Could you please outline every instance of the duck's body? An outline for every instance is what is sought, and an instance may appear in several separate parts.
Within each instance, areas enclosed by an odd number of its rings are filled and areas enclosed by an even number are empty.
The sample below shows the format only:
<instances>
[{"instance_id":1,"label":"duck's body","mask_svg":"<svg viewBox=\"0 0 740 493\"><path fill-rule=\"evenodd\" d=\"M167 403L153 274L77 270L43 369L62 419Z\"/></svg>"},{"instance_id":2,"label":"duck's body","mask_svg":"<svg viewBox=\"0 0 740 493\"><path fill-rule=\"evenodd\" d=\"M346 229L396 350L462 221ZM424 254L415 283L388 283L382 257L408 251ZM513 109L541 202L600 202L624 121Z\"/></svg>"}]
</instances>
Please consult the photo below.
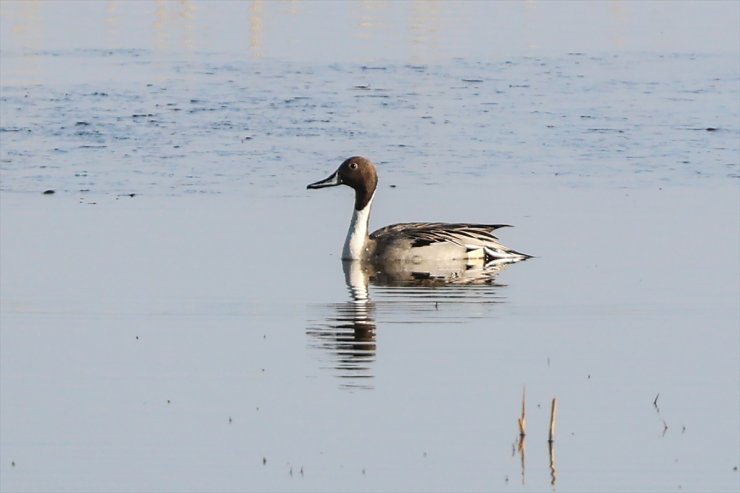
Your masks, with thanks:
<instances>
[{"instance_id":1,"label":"duck's body","mask_svg":"<svg viewBox=\"0 0 740 493\"><path fill-rule=\"evenodd\" d=\"M530 256L517 252L501 244L491 232L507 225L497 224L438 223L405 223L390 225L368 234L369 216L378 181L375 167L371 161L363 157L355 156L345 160L333 174L324 180L308 185L309 190L345 184L355 189L355 205L348 233L342 253L343 260L358 260L384 263L395 261L417 263L422 261L477 260L485 262L514 262L526 259Z\"/></svg>"},{"instance_id":2,"label":"duck's body","mask_svg":"<svg viewBox=\"0 0 740 493\"><path fill-rule=\"evenodd\" d=\"M524 256L505 247L491 234L494 230L507 225L490 225L459 223L402 223L388 226L380 229L371 234L368 240L368 249L374 248L373 256L406 260L430 260L475 259L491 260L502 258L524 257Z\"/></svg>"}]
</instances>

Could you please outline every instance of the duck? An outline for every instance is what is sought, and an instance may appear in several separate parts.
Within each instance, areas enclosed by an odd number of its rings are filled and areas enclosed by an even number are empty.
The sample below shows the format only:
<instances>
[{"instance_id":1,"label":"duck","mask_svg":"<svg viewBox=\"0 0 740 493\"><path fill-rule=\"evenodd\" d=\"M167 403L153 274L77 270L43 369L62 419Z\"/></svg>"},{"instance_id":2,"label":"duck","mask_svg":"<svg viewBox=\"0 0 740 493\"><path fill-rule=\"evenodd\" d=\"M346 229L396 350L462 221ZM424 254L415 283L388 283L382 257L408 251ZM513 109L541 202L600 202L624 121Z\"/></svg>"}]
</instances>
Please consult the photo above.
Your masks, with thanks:
<instances>
[{"instance_id":1,"label":"duck","mask_svg":"<svg viewBox=\"0 0 740 493\"><path fill-rule=\"evenodd\" d=\"M377 168L370 159L360 156L353 156L344 160L328 178L307 185L307 189L318 189L346 185L355 191L354 206L349 228L342 252L342 260L349 261L390 262L411 263L457 261L478 261L497 264L519 262L532 257L503 245L492 232L510 225L504 224L484 224L429 222L411 222L388 225L368 234L370 213L378 184Z\"/></svg>"}]
</instances>

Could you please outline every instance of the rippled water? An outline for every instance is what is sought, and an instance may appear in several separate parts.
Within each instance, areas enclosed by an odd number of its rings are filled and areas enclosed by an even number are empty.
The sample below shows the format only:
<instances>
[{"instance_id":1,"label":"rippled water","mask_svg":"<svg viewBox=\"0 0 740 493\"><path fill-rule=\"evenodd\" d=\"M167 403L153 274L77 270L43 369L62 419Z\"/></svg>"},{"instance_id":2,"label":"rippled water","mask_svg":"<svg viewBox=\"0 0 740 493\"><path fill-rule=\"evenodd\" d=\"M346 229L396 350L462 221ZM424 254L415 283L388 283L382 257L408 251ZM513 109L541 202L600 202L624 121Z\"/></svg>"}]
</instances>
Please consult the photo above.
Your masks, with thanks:
<instances>
[{"instance_id":1,"label":"rippled water","mask_svg":"<svg viewBox=\"0 0 740 493\"><path fill-rule=\"evenodd\" d=\"M186 1L94 4L8 3L2 4L0 142L0 491L737 491L740 481L740 359L740 230L740 68L736 48L722 44L740 11L727 3L481 3L345 4L333 12L350 20L339 27L323 21L332 4L293 2L212 5ZM504 243L535 257L481 277L466 271L456 283L364 275L338 260L352 206L350 190L306 191L353 153L377 161L381 180L370 227L425 220L511 223L499 235ZM289 40L303 22L317 44L297 49ZM559 400L555 441L548 447L551 399ZM591 18L597 30L548 19ZM346 44L324 42L321 31L346 34ZM518 435L523 392L526 396L526 437Z\"/></svg>"},{"instance_id":2,"label":"rippled water","mask_svg":"<svg viewBox=\"0 0 740 493\"><path fill-rule=\"evenodd\" d=\"M697 179L737 177L738 109L727 102L739 96L733 55L615 55L598 57L576 54L548 59L527 57L489 62L458 60L440 65L379 64L374 66L343 64L317 65L262 62L256 71L252 64L214 55L197 62L148 62L147 52L88 51L37 54L38 58L110 66L112 80L104 82L6 86L2 93L4 191L34 191L46 182L71 193L125 194L233 193L253 185L263 188L281 187L288 178L319 175L342 157L356 152L374 156L381 166L384 183L440 184L451 178L558 176L569 185L608 180L623 186L645 183L692 183Z\"/></svg>"}]
</instances>

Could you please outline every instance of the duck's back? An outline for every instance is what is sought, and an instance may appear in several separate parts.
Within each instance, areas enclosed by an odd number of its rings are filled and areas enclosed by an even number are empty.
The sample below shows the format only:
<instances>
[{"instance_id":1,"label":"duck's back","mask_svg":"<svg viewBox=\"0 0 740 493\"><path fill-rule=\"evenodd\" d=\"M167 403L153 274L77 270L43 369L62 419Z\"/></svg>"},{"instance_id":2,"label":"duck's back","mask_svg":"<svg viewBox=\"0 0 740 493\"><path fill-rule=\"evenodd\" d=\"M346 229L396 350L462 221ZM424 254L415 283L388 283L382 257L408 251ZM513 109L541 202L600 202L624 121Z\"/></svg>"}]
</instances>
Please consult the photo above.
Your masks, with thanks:
<instances>
[{"instance_id":1,"label":"duck's back","mask_svg":"<svg viewBox=\"0 0 740 493\"><path fill-rule=\"evenodd\" d=\"M375 258L416 262L423 260L446 259L464 259L481 258L487 260L505 259L509 261L524 260L527 256L502 245L492 233L497 229L508 225L498 224L437 223L399 223L382 228L370 234L370 241L373 245L372 253Z\"/></svg>"}]
</instances>

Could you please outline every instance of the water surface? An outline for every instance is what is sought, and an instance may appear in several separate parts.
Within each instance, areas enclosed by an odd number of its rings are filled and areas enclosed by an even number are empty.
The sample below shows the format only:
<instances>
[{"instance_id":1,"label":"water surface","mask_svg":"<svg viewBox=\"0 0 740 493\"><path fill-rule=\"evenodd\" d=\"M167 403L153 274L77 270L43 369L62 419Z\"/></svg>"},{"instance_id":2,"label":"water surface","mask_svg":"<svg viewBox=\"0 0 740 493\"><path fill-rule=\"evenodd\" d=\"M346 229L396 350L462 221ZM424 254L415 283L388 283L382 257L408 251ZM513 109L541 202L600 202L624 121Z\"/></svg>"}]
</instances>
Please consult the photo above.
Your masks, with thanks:
<instances>
[{"instance_id":1,"label":"water surface","mask_svg":"<svg viewBox=\"0 0 740 493\"><path fill-rule=\"evenodd\" d=\"M325 24L331 3L242 4L174 3L88 3L2 3L0 132L0 490L9 491L738 491L740 454L740 322L739 65L736 44L738 8L733 3L483 3L343 4L338 11L349 23ZM339 257L353 201L349 189L305 190L353 153L376 160L381 180L370 227L417 220L496 222L516 225L499 231L503 243L537 257L502 270L483 283L439 286L421 283L349 282ZM290 42L299 26L327 33L299 49ZM559 399L555 446L547 448L551 398ZM555 16L593 20L567 36ZM521 448L517 421L526 387L527 435ZM54 28L55 17L70 27L88 21L90 30ZM486 19L502 29L473 29Z\"/></svg>"}]
</instances>

